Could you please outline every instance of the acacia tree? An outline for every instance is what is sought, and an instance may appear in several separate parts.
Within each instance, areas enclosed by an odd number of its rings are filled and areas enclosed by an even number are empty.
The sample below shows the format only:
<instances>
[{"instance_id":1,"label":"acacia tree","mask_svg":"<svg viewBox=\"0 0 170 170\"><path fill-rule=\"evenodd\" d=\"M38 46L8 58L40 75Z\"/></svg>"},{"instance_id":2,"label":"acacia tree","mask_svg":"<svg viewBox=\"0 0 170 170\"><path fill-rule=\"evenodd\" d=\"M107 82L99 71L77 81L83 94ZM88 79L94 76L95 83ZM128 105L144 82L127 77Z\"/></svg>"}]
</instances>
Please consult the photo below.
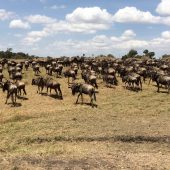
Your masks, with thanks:
<instances>
[{"instance_id":1,"label":"acacia tree","mask_svg":"<svg viewBox=\"0 0 170 170\"><path fill-rule=\"evenodd\" d=\"M12 58L13 53L12 52L12 48L7 48L6 52L5 53L5 58Z\"/></svg>"},{"instance_id":2,"label":"acacia tree","mask_svg":"<svg viewBox=\"0 0 170 170\"><path fill-rule=\"evenodd\" d=\"M146 48L143 52L146 56L149 52Z\"/></svg>"},{"instance_id":3,"label":"acacia tree","mask_svg":"<svg viewBox=\"0 0 170 170\"><path fill-rule=\"evenodd\" d=\"M146 55L144 56L147 56L152 59L155 55L155 52L148 52L150 51L146 49L142 52Z\"/></svg>"},{"instance_id":4,"label":"acacia tree","mask_svg":"<svg viewBox=\"0 0 170 170\"><path fill-rule=\"evenodd\" d=\"M148 55L151 59L155 56L155 52L149 52Z\"/></svg>"},{"instance_id":5,"label":"acacia tree","mask_svg":"<svg viewBox=\"0 0 170 170\"><path fill-rule=\"evenodd\" d=\"M132 49L131 49L127 55L129 59L130 58L135 57L138 53L136 50Z\"/></svg>"}]
</instances>

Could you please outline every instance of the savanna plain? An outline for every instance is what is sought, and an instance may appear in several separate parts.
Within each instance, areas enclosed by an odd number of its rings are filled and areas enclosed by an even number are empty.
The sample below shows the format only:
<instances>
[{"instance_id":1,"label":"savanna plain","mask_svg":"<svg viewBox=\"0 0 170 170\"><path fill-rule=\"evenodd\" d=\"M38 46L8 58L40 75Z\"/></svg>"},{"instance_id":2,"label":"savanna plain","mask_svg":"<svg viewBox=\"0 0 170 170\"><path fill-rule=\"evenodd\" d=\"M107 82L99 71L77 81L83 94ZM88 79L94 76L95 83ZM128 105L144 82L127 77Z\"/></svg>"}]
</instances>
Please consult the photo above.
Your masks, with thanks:
<instances>
[{"instance_id":1,"label":"savanna plain","mask_svg":"<svg viewBox=\"0 0 170 170\"><path fill-rule=\"evenodd\" d=\"M45 88L42 95L37 93L37 87L31 85L31 80L35 75L30 67L28 72L24 71L23 79L26 83L27 96L17 99L17 103L16 108L12 106L9 99L9 104L5 105L6 94L0 88L0 97L1 95L0 105L0 169L85 169L146 169L170 169L170 95L167 94L165 89L161 89L160 93L155 92L157 89L154 83L148 84L148 80L143 86L143 91L136 92L125 89L119 78L119 85L113 88L107 88L100 78L97 82L99 86L97 97L97 107L93 108L88 104L90 100L88 96L84 96L84 100L85 104L75 104L76 96L72 96L71 90L67 84L67 78L57 78L57 81L61 83L61 88L63 95L63 100L57 99L53 90L51 95L47 95ZM46 76L45 69L41 68L41 75ZM76 81L82 82L80 72ZM8 76L7 71L5 71L6 78Z\"/></svg>"}]
</instances>

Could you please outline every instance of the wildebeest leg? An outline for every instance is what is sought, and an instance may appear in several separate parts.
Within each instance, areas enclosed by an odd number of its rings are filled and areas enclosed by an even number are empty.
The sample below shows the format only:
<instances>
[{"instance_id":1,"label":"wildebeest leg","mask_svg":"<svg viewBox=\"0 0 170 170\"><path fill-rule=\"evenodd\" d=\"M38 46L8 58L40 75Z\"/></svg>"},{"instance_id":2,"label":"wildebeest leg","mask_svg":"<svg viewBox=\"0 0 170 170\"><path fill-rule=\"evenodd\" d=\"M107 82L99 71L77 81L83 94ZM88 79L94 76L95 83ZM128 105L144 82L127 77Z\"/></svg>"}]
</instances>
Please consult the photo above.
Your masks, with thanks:
<instances>
[{"instance_id":1,"label":"wildebeest leg","mask_svg":"<svg viewBox=\"0 0 170 170\"><path fill-rule=\"evenodd\" d=\"M15 92L14 101L16 103L17 92L16 94Z\"/></svg>"},{"instance_id":2,"label":"wildebeest leg","mask_svg":"<svg viewBox=\"0 0 170 170\"><path fill-rule=\"evenodd\" d=\"M81 94L82 105L84 103L83 99L83 95Z\"/></svg>"},{"instance_id":3,"label":"wildebeest leg","mask_svg":"<svg viewBox=\"0 0 170 170\"><path fill-rule=\"evenodd\" d=\"M151 79L153 78L150 78L149 81L148 85L150 85Z\"/></svg>"},{"instance_id":4,"label":"wildebeest leg","mask_svg":"<svg viewBox=\"0 0 170 170\"><path fill-rule=\"evenodd\" d=\"M14 94L11 94L11 99L14 106L15 101L14 103Z\"/></svg>"},{"instance_id":5,"label":"wildebeest leg","mask_svg":"<svg viewBox=\"0 0 170 170\"><path fill-rule=\"evenodd\" d=\"M23 91L25 95L27 94L25 88L23 88Z\"/></svg>"},{"instance_id":6,"label":"wildebeest leg","mask_svg":"<svg viewBox=\"0 0 170 170\"><path fill-rule=\"evenodd\" d=\"M95 81L95 86L98 90L98 86L96 82Z\"/></svg>"},{"instance_id":7,"label":"wildebeest leg","mask_svg":"<svg viewBox=\"0 0 170 170\"><path fill-rule=\"evenodd\" d=\"M51 93L52 88L50 86L50 95Z\"/></svg>"},{"instance_id":8,"label":"wildebeest leg","mask_svg":"<svg viewBox=\"0 0 170 170\"><path fill-rule=\"evenodd\" d=\"M132 87L134 90L135 86L135 83L133 81L132 83Z\"/></svg>"},{"instance_id":9,"label":"wildebeest leg","mask_svg":"<svg viewBox=\"0 0 170 170\"><path fill-rule=\"evenodd\" d=\"M168 83L167 87L168 85L168 95L170 91L170 84Z\"/></svg>"},{"instance_id":10,"label":"wildebeest leg","mask_svg":"<svg viewBox=\"0 0 170 170\"><path fill-rule=\"evenodd\" d=\"M42 93L44 86L42 86L41 89L41 93Z\"/></svg>"},{"instance_id":11,"label":"wildebeest leg","mask_svg":"<svg viewBox=\"0 0 170 170\"><path fill-rule=\"evenodd\" d=\"M21 89L19 89L20 97L21 95Z\"/></svg>"},{"instance_id":12,"label":"wildebeest leg","mask_svg":"<svg viewBox=\"0 0 170 170\"><path fill-rule=\"evenodd\" d=\"M56 88L54 89L58 97L58 92Z\"/></svg>"},{"instance_id":13,"label":"wildebeest leg","mask_svg":"<svg viewBox=\"0 0 170 170\"><path fill-rule=\"evenodd\" d=\"M61 99L63 99L62 94L62 92L60 87L59 85L58 90L60 94Z\"/></svg>"},{"instance_id":14,"label":"wildebeest leg","mask_svg":"<svg viewBox=\"0 0 170 170\"><path fill-rule=\"evenodd\" d=\"M68 86L70 84L69 79L69 75L68 78Z\"/></svg>"},{"instance_id":15,"label":"wildebeest leg","mask_svg":"<svg viewBox=\"0 0 170 170\"><path fill-rule=\"evenodd\" d=\"M7 102L10 96L10 93L7 93L6 101L5 104L7 104Z\"/></svg>"},{"instance_id":16,"label":"wildebeest leg","mask_svg":"<svg viewBox=\"0 0 170 170\"><path fill-rule=\"evenodd\" d=\"M80 92L77 97L76 103L77 105L79 97L81 94Z\"/></svg>"},{"instance_id":17,"label":"wildebeest leg","mask_svg":"<svg viewBox=\"0 0 170 170\"><path fill-rule=\"evenodd\" d=\"M38 92L39 94L40 88L40 86L38 86L37 94Z\"/></svg>"},{"instance_id":18,"label":"wildebeest leg","mask_svg":"<svg viewBox=\"0 0 170 170\"><path fill-rule=\"evenodd\" d=\"M142 83L141 79L139 81L141 90L142 92Z\"/></svg>"},{"instance_id":19,"label":"wildebeest leg","mask_svg":"<svg viewBox=\"0 0 170 170\"><path fill-rule=\"evenodd\" d=\"M94 106L93 102L93 98L91 93L90 97L91 101L91 106L93 107Z\"/></svg>"},{"instance_id":20,"label":"wildebeest leg","mask_svg":"<svg viewBox=\"0 0 170 170\"><path fill-rule=\"evenodd\" d=\"M94 90L93 97L94 95L94 100L97 101L96 98L96 94Z\"/></svg>"},{"instance_id":21,"label":"wildebeest leg","mask_svg":"<svg viewBox=\"0 0 170 170\"><path fill-rule=\"evenodd\" d=\"M159 92L159 82L155 82L157 83L157 89L158 87L157 92Z\"/></svg>"},{"instance_id":22,"label":"wildebeest leg","mask_svg":"<svg viewBox=\"0 0 170 170\"><path fill-rule=\"evenodd\" d=\"M49 87L47 85L47 95L48 93L48 89Z\"/></svg>"}]
</instances>

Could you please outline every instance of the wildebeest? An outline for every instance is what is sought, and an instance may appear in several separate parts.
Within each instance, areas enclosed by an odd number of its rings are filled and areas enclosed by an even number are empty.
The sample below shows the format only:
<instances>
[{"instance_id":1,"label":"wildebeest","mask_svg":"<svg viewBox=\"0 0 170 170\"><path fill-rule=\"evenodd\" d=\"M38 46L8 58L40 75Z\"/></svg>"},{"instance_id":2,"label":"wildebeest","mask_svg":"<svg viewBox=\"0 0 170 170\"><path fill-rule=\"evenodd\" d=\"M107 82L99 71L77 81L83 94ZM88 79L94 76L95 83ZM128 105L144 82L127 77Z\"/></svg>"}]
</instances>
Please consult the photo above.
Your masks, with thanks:
<instances>
[{"instance_id":1,"label":"wildebeest","mask_svg":"<svg viewBox=\"0 0 170 170\"><path fill-rule=\"evenodd\" d=\"M16 84L17 88L18 95L21 95L22 90L24 95L25 94L26 96L25 83L24 82L18 81L14 84Z\"/></svg>"},{"instance_id":2,"label":"wildebeest","mask_svg":"<svg viewBox=\"0 0 170 170\"><path fill-rule=\"evenodd\" d=\"M25 70L27 71L29 67L29 61L25 61Z\"/></svg>"},{"instance_id":3,"label":"wildebeest","mask_svg":"<svg viewBox=\"0 0 170 170\"><path fill-rule=\"evenodd\" d=\"M139 75L135 73L130 73L122 77L122 82L126 83L125 84L125 88L127 88L127 83L128 85L128 86L133 88L134 90L135 86L136 85L141 91L142 89L142 83L140 75Z\"/></svg>"},{"instance_id":4,"label":"wildebeest","mask_svg":"<svg viewBox=\"0 0 170 170\"><path fill-rule=\"evenodd\" d=\"M52 75L52 66L49 64L48 63L45 67L46 71L46 74L51 75Z\"/></svg>"},{"instance_id":5,"label":"wildebeest","mask_svg":"<svg viewBox=\"0 0 170 170\"><path fill-rule=\"evenodd\" d=\"M77 92L78 94L76 102L77 105L78 101L78 100L81 95L82 103L83 105L83 94L85 94L89 95L91 100L90 105L91 103L92 107L94 106L93 101L94 99L96 102L96 94L95 89L92 85L86 84L82 84L76 83L71 86L72 94L73 95L75 95Z\"/></svg>"},{"instance_id":6,"label":"wildebeest","mask_svg":"<svg viewBox=\"0 0 170 170\"><path fill-rule=\"evenodd\" d=\"M116 86L118 85L118 81L115 75L109 75L105 74L104 76L103 74L103 80L106 84L106 86L111 85L109 86L113 85L117 85Z\"/></svg>"},{"instance_id":7,"label":"wildebeest","mask_svg":"<svg viewBox=\"0 0 170 170\"><path fill-rule=\"evenodd\" d=\"M97 81L96 79L98 78L94 75L96 74L91 74L91 73L86 71L85 69L81 74L83 79L84 79L85 83L90 84L96 88L98 88Z\"/></svg>"},{"instance_id":8,"label":"wildebeest","mask_svg":"<svg viewBox=\"0 0 170 170\"><path fill-rule=\"evenodd\" d=\"M170 91L170 76L158 74L156 74L152 76L152 80L156 82L157 86L157 92L161 91L158 89L160 89L160 85L165 85L165 86L168 90L168 94Z\"/></svg>"},{"instance_id":9,"label":"wildebeest","mask_svg":"<svg viewBox=\"0 0 170 170\"><path fill-rule=\"evenodd\" d=\"M16 104L17 92L17 86L11 82L7 80L3 85L3 92L7 91L7 95L5 104L7 104L7 102L10 96L11 96L12 103L15 105Z\"/></svg>"},{"instance_id":10,"label":"wildebeest","mask_svg":"<svg viewBox=\"0 0 170 170\"><path fill-rule=\"evenodd\" d=\"M72 82L76 79L76 75L74 70L69 69L64 72L64 76L68 78L68 86L70 83L69 78L72 77Z\"/></svg>"},{"instance_id":11,"label":"wildebeest","mask_svg":"<svg viewBox=\"0 0 170 170\"><path fill-rule=\"evenodd\" d=\"M4 79L4 76L1 72L0 75L0 82L1 84L3 77Z\"/></svg>"},{"instance_id":12,"label":"wildebeest","mask_svg":"<svg viewBox=\"0 0 170 170\"><path fill-rule=\"evenodd\" d=\"M11 66L9 66L8 69L9 76L10 76L16 72L16 71L15 67Z\"/></svg>"},{"instance_id":13,"label":"wildebeest","mask_svg":"<svg viewBox=\"0 0 170 170\"><path fill-rule=\"evenodd\" d=\"M56 74L56 78L57 77L61 76L63 68L63 66L61 64L59 65L54 68L53 67L53 72L57 73Z\"/></svg>"},{"instance_id":14,"label":"wildebeest","mask_svg":"<svg viewBox=\"0 0 170 170\"><path fill-rule=\"evenodd\" d=\"M34 65L33 67L34 75L39 75L37 74L41 73L39 69L39 66L38 65Z\"/></svg>"},{"instance_id":15,"label":"wildebeest","mask_svg":"<svg viewBox=\"0 0 170 170\"><path fill-rule=\"evenodd\" d=\"M11 79L16 80L21 80L22 78L22 73L20 72L16 72L12 73L11 77L10 75Z\"/></svg>"},{"instance_id":16,"label":"wildebeest","mask_svg":"<svg viewBox=\"0 0 170 170\"><path fill-rule=\"evenodd\" d=\"M63 98L62 93L60 86L61 86L60 83L59 83L55 81L51 78L45 78L44 81L44 86L48 87L47 88L47 94L48 92L49 87L50 89L50 93L51 95L51 90L54 89L57 95L62 99Z\"/></svg>"},{"instance_id":17,"label":"wildebeest","mask_svg":"<svg viewBox=\"0 0 170 170\"><path fill-rule=\"evenodd\" d=\"M37 94L38 92L39 94L41 89L41 93L42 93L44 86L44 81L43 77L37 77L39 78L32 79L32 85L34 85L38 86Z\"/></svg>"},{"instance_id":18,"label":"wildebeest","mask_svg":"<svg viewBox=\"0 0 170 170\"><path fill-rule=\"evenodd\" d=\"M3 70L3 66L1 64L0 66L0 72L1 74Z\"/></svg>"}]
</instances>

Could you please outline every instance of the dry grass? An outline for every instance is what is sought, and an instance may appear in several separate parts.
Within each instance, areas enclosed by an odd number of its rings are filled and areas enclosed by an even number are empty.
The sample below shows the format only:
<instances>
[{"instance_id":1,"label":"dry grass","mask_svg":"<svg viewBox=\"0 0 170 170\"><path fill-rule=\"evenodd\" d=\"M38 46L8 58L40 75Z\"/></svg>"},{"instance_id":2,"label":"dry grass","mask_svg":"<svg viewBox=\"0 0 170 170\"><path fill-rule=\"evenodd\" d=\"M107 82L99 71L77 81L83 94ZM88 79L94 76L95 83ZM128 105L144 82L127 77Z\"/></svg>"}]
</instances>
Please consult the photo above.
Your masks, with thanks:
<instances>
[{"instance_id":1,"label":"dry grass","mask_svg":"<svg viewBox=\"0 0 170 170\"><path fill-rule=\"evenodd\" d=\"M99 92L97 95L98 108L92 108L88 105L74 104L76 97L71 95L71 91L67 85L67 79L63 78L58 80L62 85L63 96L64 100L58 100L53 96L41 95L36 93L37 88L31 85L31 80L33 76L33 72L29 71L24 74L24 78L27 83L27 98L18 100L18 107L11 107L11 104L7 105L4 104L6 95L0 91L1 100L0 101L0 155L0 167L7 169L25 169L26 166L29 169L104 169L169 169L170 165L170 126L169 122L170 106L170 95L163 93L156 93L156 89L153 85L147 86L145 83L143 92L135 92L124 89L121 84L115 88L106 88L103 83L99 80ZM85 96L85 102L89 102L88 96Z\"/></svg>"}]
</instances>

